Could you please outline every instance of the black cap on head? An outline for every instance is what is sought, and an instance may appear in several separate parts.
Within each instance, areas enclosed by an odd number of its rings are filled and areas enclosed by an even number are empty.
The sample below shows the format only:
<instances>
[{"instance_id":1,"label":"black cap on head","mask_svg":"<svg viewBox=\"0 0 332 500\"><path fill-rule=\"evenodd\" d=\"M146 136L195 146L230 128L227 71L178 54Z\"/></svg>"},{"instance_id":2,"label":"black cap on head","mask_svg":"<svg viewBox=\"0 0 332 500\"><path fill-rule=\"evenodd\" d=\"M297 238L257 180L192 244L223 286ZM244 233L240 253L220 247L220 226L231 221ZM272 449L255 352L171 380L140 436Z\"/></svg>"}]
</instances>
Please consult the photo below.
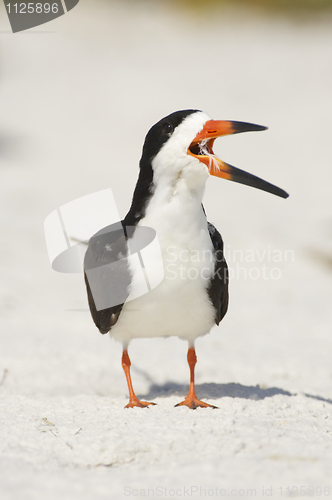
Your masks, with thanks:
<instances>
[{"instance_id":1,"label":"black cap on head","mask_svg":"<svg viewBox=\"0 0 332 500\"><path fill-rule=\"evenodd\" d=\"M177 126L181 124L185 118L190 115L200 111L195 109L188 109L175 112L165 117L155 124L149 131L146 136L145 141L143 146L142 159L150 161L157 155L161 148L167 141L170 137Z\"/></svg>"}]
</instances>

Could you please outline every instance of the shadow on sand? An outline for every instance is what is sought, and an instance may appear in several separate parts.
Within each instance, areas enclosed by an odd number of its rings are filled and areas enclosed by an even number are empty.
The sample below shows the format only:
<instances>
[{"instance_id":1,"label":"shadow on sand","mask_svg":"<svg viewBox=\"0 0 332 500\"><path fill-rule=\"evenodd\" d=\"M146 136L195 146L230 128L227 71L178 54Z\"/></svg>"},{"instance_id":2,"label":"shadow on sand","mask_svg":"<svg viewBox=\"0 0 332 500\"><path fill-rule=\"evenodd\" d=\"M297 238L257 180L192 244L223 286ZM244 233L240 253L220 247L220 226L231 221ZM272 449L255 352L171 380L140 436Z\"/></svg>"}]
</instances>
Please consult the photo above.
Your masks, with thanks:
<instances>
[{"instance_id":1,"label":"shadow on sand","mask_svg":"<svg viewBox=\"0 0 332 500\"><path fill-rule=\"evenodd\" d=\"M236 383L220 384L210 383L196 384L196 393L198 398L217 399L224 397L241 398L253 400L260 400L277 395L292 396L298 395L295 392L294 394L277 387L266 388L262 388L258 385L254 386L246 386ZM166 397L174 395L181 397L186 396L189 386L177 384L172 382L169 382L162 385L152 384L150 387L148 394L140 395L139 398L143 398L149 400L159 397ZM332 404L332 400L310 394L304 393L305 396L320 401Z\"/></svg>"}]
</instances>

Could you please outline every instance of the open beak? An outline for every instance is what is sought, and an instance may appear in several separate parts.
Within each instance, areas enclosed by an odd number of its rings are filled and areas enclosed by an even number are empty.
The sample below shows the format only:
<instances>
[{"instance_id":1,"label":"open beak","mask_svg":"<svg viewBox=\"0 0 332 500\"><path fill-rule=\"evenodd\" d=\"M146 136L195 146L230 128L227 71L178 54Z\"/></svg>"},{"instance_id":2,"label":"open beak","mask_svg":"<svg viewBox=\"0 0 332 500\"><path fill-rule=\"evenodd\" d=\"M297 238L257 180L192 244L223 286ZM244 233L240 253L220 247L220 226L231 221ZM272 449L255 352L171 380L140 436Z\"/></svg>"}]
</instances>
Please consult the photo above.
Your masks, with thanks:
<instances>
[{"instance_id":1,"label":"open beak","mask_svg":"<svg viewBox=\"0 0 332 500\"><path fill-rule=\"evenodd\" d=\"M289 196L285 191L253 175L228 164L224 162L214 155L212 147L216 138L227 135L250 131L259 131L266 130L267 127L241 122L231 121L209 120L204 125L203 129L197 135L191 144L187 153L196 158L207 166L210 174L218 177L227 179L263 190L284 198Z\"/></svg>"}]
</instances>

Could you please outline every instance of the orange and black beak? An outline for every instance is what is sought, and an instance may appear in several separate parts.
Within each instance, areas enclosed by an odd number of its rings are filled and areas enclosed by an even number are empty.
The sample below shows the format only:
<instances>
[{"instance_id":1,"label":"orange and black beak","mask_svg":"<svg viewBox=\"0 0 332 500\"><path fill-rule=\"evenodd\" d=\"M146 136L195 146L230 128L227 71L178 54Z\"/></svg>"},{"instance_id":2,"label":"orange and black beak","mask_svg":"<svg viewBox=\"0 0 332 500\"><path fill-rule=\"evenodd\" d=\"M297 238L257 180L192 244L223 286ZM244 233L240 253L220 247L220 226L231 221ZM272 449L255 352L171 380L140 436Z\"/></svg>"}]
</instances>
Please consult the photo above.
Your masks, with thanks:
<instances>
[{"instance_id":1,"label":"orange and black beak","mask_svg":"<svg viewBox=\"0 0 332 500\"><path fill-rule=\"evenodd\" d=\"M285 191L251 174L225 163L214 155L212 147L216 138L227 135L250 131L259 131L266 130L267 127L241 122L231 121L225 121L209 120L204 125L203 129L197 135L191 144L187 153L193 156L206 165L211 175L227 179L263 190L284 198L289 196Z\"/></svg>"}]
</instances>

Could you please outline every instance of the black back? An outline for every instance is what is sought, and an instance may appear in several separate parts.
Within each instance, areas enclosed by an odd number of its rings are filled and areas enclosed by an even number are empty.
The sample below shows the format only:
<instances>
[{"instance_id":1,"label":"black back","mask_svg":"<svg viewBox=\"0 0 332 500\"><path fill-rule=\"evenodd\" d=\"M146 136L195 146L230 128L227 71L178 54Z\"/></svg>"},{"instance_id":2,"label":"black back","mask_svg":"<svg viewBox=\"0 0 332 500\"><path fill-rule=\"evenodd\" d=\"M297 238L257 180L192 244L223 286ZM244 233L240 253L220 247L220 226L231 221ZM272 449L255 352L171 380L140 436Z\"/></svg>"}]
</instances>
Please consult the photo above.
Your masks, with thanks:
<instances>
[{"instance_id":1,"label":"black back","mask_svg":"<svg viewBox=\"0 0 332 500\"><path fill-rule=\"evenodd\" d=\"M128 290L131 280L131 275L126 257L128 253L126 227L122 224L117 223L106 227L99 231L90 239L84 260L84 274L90 310L93 319L100 332L106 334L117 321L122 309L124 302L129 294ZM107 307L101 309L102 303L107 304Z\"/></svg>"},{"instance_id":2,"label":"black back","mask_svg":"<svg viewBox=\"0 0 332 500\"><path fill-rule=\"evenodd\" d=\"M228 268L223 251L223 241L221 235L213 225L208 222L208 229L214 247L215 265L214 274L210 282L208 293L216 312L215 319L216 324L218 325L227 312L229 299L228 286L229 279Z\"/></svg>"}]
</instances>

